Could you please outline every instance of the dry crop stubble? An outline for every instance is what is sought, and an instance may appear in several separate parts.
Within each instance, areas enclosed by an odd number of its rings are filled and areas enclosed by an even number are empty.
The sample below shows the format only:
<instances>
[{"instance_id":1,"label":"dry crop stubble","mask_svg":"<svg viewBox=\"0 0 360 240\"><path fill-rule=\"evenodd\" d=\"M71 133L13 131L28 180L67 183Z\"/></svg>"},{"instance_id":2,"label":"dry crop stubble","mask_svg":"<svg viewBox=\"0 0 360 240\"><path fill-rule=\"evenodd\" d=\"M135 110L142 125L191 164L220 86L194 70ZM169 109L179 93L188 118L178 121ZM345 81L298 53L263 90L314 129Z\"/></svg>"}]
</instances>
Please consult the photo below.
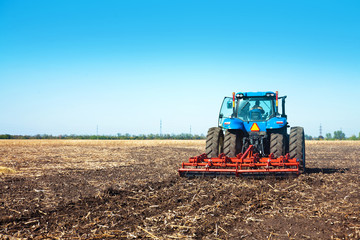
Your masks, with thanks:
<instances>
[{"instance_id":1,"label":"dry crop stubble","mask_svg":"<svg viewBox=\"0 0 360 240\"><path fill-rule=\"evenodd\" d=\"M0 140L0 145L2 149L0 161L0 166L14 168L23 174L28 173L39 174L46 173L46 170L51 170L92 169L99 169L111 167L126 166L133 164L141 164L143 160L140 155L156 155L156 150L152 153L144 153L147 148L158 147L168 147L197 148L201 149L204 142L196 140ZM137 152L138 156L131 156L134 148L140 148ZM159 160L164 156L158 156ZM150 164L150 162L145 162L145 164ZM128 152L127 149L133 149Z\"/></svg>"},{"instance_id":2,"label":"dry crop stubble","mask_svg":"<svg viewBox=\"0 0 360 240\"><path fill-rule=\"evenodd\" d=\"M182 161L186 161L189 157L203 153L205 141L147 140L142 141L74 140L1 140L0 145L0 166L16 170L16 173L1 174L0 191L0 236L64 238L130 238L134 237L168 239L172 238L225 239L358 239L360 235L360 205L359 184L360 162L359 158L360 142L341 141L341 142L307 141L307 161L308 173L295 178L283 179L268 178L260 180L236 178L203 178L187 179L178 177L177 171Z\"/></svg>"}]
</instances>

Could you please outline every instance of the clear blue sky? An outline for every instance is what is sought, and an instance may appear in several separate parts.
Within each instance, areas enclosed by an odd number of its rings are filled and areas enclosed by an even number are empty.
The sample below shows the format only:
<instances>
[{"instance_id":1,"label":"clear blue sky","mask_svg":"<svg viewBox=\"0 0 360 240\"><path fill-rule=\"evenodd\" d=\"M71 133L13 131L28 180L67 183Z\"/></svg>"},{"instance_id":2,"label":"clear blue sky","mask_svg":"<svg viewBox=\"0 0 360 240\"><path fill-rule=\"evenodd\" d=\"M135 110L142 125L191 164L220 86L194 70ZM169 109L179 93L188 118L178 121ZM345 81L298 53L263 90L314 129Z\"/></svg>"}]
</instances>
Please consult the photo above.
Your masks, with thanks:
<instances>
[{"instance_id":1,"label":"clear blue sky","mask_svg":"<svg viewBox=\"0 0 360 240\"><path fill-rule=\"evenodd\" d=\"M348 136L360 133L360 109L359 105L360 75L360 1L266 1L189 1L185 0L143 1L108 0L104 1L34 0L30 1L0 0L0 77L1 101L0 133L19 134L95 134L97 124L101 135L123 133L138 134L159 133L160 118L163 124L163 133L178 133L189 132L191 126L193 134L206 134L208 127L216 126L219 108L223 97L235 91L278 91L282 95L287 95L287 109L290 125L304 126L307 135L319 135L319 125L323 126L323 134L342 129Z\"/></svg>"}]
</instances>

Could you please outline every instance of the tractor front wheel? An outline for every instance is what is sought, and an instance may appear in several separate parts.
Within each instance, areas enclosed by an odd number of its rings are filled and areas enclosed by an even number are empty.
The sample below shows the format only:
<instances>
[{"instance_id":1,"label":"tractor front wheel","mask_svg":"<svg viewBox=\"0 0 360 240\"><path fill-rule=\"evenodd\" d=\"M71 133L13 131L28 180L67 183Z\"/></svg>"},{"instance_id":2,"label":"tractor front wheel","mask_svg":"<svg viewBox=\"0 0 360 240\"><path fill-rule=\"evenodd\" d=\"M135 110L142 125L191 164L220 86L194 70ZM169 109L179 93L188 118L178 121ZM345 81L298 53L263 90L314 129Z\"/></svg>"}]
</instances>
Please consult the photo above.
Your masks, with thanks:
<instances>
[{"instance_id":1,"label":"tractor front wheel","mask_svg":"<svg viewBox=\"0 0 360 240\"><path fill-rule=\"evenodd\" d=\"M224 135L222 129L218 127L213 127L208 130L206 141L206 147L205 151L206 153L209 158L218 157L219 154L223 152L224 139Z\"/></svg>"},{"instance_id":2,"label":"tractor front wheel","mask_svg":"<svg viewBox=\"0 0 360 240\"><path fill-rule=\"evenodd\" d=\"M289 150L290 158L295 158L299 159L299 169L300 173L304 173L306 169L305 164L305 138L304 129L301 127L293 127L290 129Z\"/></svg>"}]
</instances>

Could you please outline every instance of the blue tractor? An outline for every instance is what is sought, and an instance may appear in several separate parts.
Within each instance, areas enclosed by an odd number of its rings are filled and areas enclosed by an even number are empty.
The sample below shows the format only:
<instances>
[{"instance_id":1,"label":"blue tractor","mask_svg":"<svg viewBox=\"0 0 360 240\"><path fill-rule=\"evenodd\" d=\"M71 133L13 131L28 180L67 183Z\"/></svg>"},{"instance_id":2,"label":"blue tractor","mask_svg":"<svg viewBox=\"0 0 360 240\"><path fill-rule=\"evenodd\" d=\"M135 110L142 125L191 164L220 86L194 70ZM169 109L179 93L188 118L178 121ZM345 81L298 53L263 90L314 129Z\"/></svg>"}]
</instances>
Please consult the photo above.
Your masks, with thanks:
<instances>
[{"instance_id":1,"label":"blue tractor","mask_svg":"<svg viewBox=\"0 0 360 240\"><path fill-rule=\"evenodd\" d=\"M220 110L218 123L218 127L213 127L208 130L206 142L206 155L210 158L215 158L222 153L229 157L235 157L240 153L244 153L251 144L255 153L262 157L270 156L276 158L287 155L291 158L296 158L299 163L299 170L302 174L305 170L305 150L304 129L301 127L291 127L289 135L287 129L289 126L285 112L285 102L286 96L279 97L277 92L239 92L230 97L225 97ZM279 111L279 100L281 100L281 114Z\"/></svg>"}]
</instances>

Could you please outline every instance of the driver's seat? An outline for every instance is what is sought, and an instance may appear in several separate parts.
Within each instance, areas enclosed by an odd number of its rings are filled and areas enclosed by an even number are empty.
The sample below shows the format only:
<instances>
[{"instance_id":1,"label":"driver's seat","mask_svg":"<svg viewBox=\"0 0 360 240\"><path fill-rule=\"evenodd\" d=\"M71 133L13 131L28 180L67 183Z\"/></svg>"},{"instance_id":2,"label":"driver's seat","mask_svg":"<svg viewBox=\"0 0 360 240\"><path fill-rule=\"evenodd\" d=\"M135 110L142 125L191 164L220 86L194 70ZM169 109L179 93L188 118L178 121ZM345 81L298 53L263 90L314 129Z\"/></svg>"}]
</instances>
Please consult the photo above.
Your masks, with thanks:
<instances>
[{"instance_id":1,"label":"driver's seat","mask_svg":"<svg viewBox=\"0 0 360 240\"><path fill-rule=\"evenodd\" d=\"M262 114L260 109L254 109L250 111L249 114L250 121L257 121L262 120Z\"/></svg>"}]
</instances>

